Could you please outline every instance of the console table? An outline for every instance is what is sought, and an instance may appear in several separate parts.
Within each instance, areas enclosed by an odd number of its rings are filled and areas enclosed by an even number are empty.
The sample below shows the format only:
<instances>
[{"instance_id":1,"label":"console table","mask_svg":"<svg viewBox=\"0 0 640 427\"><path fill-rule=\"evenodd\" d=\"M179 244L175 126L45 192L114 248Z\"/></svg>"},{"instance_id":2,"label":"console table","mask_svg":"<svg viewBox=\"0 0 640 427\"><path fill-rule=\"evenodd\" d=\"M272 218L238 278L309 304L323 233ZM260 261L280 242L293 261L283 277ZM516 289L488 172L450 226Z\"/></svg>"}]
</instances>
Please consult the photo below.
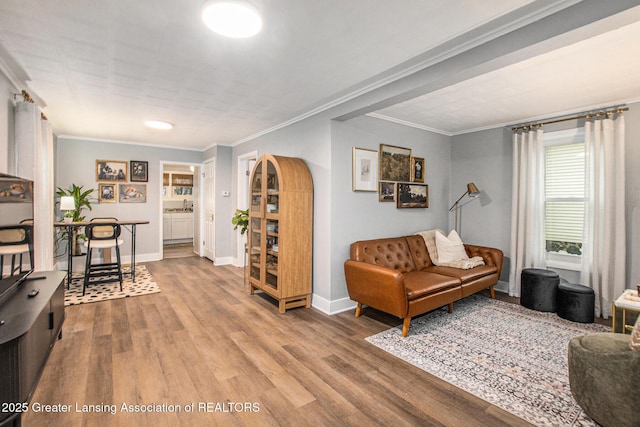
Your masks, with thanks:
<instances>
[{"instance_id":1,"label":"console table","mask_svg":"<svg viewBox=\"0 0 640 427\"><path fill-rule=\"evenodd\" d=\"M20 426L21 414L28 409L28 404L32 397L46 362L56 339L61 338L62 326L65 316L64 300L65 290L64 280L66 273L58 271L36 272L32 273L27 279L2 300L0 307L0 376L2 383L0 390L0 405L4 408L0 413L0 426ZM36 296L27 295L34 289L40 289Z\"/></svg>"}]
</instances>

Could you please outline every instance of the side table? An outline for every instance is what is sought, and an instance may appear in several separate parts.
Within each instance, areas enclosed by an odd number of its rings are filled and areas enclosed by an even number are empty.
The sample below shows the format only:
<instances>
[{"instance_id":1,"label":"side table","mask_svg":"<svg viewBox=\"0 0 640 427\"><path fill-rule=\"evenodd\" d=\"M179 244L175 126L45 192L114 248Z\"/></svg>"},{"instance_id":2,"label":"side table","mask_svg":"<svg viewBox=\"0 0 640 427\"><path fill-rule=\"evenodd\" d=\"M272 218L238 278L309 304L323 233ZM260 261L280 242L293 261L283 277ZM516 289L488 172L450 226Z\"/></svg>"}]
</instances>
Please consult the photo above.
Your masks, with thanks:
<instances>
[{"instance_id":1,"label":"side table","mask_svg":"<svg viewBox=\"0 0 640 427\"><path fill-rule=\"evenodd\" d=\"M627 330L629 330L626 320L626 312L629 311L640 313L640 297L635 289L627 289L624 293L613 302L612 317L612 332L616 332L616 309L619 308L622 312L622 333L625 334Z\"/></svg>"}]
</instances>

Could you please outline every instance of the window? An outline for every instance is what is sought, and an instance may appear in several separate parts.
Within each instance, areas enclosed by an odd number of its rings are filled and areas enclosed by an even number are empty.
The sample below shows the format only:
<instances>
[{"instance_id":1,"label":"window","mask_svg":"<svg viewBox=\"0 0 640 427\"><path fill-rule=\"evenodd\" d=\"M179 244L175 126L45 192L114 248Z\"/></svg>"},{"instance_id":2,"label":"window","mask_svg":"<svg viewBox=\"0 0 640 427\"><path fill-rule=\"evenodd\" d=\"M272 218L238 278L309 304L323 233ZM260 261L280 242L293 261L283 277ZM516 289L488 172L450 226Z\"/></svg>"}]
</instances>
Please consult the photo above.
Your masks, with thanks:
<instances>
[{"instance_id":1,"label":"window","mask_svg":"<svg viewBox=\"0 0 640 427\"><path fill-rule=\"evenodd\" d=\"M584 135L583 129L567 131L551 132L544 135L545 150L545 230L546 250L548 254L558 254L578 256L582 255L582 244L584 217L585 172Z\"/></svg>"}]
</instances>

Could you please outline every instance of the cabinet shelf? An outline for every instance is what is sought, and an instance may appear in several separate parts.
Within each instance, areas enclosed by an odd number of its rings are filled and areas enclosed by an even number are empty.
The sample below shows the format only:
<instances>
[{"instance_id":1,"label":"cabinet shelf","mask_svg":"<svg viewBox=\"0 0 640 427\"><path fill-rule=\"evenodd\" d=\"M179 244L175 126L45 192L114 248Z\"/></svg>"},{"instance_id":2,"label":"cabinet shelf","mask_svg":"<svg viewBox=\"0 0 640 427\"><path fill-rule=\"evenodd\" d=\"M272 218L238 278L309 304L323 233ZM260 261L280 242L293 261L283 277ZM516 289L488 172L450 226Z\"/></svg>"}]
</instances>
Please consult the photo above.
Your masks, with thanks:
<instances>
[{"instance_id":1,"label":"cabinet shelf","mask_svg":"<svg viewBox=\"0 0 640 427\"><path fill-rule=\"evenodd\" d=\"M252 295L256 290L263 291L279 301L279 312L283 314L288 309L302 306L310 308L312 284L312 259L313 187L311 175L305 163L301 159L269 155L263 155L255 164L251 177L250 216L248 237L251 254L249 289Z\"/></svg>"}]
</instances>

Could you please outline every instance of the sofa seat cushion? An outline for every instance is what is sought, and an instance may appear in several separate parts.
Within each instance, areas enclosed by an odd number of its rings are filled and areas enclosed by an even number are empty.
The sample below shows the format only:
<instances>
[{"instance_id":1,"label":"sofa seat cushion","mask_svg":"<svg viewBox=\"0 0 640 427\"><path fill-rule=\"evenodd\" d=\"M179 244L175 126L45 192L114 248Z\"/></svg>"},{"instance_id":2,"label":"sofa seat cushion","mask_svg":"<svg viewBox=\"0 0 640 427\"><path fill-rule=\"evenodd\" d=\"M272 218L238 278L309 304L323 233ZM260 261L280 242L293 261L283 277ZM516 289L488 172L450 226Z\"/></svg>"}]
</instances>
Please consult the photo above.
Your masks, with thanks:
<instances>
[{"instance_id":1,"label":"sofa seat cushion","mask_svg":"<svg viewBox=\"0 0 640 427\"><path fill-rule=\"evenodd\" d=\"M423 271L456 278L460 280L463 284L492 274L497 273L497 267L494 265L483 265L468 269L460 269L451 267L437 266L432 266L425 269Z\"/></svg>"},{"instance_id":2,"label":"sofa seat cushion","mask_svg":"<svg viewBox=\"0 0 640 427\"><path fill-rule=\"evenodd\" d=\"M404 274L406 292L408 300L412 300L448 289L461 286L460 280L454 277L437 274L421 271L412 271Z\"/></svg>"}]
</instances>

